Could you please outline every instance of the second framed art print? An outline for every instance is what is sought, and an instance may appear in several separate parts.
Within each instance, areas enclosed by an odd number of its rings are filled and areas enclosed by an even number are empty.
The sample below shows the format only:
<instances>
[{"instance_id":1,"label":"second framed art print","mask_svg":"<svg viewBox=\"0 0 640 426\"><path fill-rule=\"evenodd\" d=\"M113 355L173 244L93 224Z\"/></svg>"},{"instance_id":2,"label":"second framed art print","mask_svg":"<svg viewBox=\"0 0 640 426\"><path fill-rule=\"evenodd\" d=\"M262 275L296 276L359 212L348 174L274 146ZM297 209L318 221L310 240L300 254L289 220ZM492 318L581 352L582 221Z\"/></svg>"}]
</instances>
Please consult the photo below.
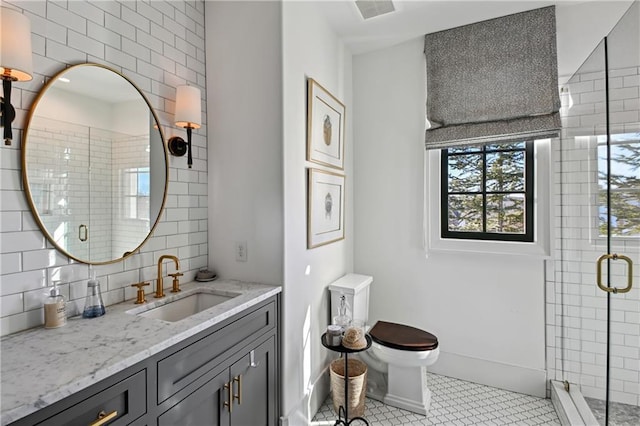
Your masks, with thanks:
<instances>
[{"instance_id":1,"label":"second framed art print","mask_svg":"<svg viewBox=\"0 0 640 426\"><path fill-rule=\"evenodd\" d=\"M345 176L332 172L310 168L308 172L308 186L307 195L308 199L307 236L307 248L310 249L344 239L345 235L344 226Z\"/></svg>"}]
</instances>

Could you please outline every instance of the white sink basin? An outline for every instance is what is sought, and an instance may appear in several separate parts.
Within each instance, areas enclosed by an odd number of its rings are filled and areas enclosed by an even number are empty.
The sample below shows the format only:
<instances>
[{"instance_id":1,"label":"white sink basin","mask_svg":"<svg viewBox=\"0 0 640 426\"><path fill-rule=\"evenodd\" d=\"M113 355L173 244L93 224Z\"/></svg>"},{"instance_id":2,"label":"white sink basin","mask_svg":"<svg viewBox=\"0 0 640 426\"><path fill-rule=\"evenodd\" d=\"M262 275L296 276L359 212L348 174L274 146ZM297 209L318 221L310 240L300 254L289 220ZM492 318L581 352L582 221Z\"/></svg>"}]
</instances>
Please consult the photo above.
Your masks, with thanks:
<instances>
[{"instance_id":1,"label":"white sink basin","mask_svg":"<svg viewBox=\"0 0 640 426\"><path fill-rule=\"evenodd\" d=\"M154 302L158 306L151 309L147 306L143 308L137 308L126 312L149 318L157 319L170 322L176 322L227 301L240 295L239 293L210 291L201 290L173 300Z\"/></svg>"}]
</instances>

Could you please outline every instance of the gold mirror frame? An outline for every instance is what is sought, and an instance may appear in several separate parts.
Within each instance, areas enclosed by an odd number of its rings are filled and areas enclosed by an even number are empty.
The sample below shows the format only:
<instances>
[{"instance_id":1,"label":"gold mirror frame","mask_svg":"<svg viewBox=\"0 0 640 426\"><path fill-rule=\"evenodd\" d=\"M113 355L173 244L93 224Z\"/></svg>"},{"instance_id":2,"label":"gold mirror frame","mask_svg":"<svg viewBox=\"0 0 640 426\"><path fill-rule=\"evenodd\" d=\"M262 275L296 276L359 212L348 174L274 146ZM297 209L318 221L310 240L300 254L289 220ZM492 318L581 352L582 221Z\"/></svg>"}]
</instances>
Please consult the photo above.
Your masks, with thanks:
<instances>
[{"instance_id":1,"label":"gold mirror frame","mask_svg":"<svg viewBox=\"0 0 640 426\"><path fill-rule=\"evenodd\" d=\"M146 96L136 84L122 73L108 66L95 63L85 63L70 66L54 75L42 88L33 102L28 115L22 140L21 159L23 183L27 201L34 218L40 229L51 244L60 252L69 258L85 264L100 265L116 263L134 254L143 246L153 233L159 222L164 210L167 197L169 181L169 169L168 154L163 131L158 116ZM101 261L93 261L89 259L84 259L69 251L58 244L45 225L35 204L29 179L27 167L27 157L29 138L29 134L38 104L55 83L67 72L81 67L95 67L109 71L122 78L131 85L145 102L158 130L164 161L164 170L165 176L162 200L155 219L149 217L149 223L153 222L147 234L136 247L124 252L122 256L113 259Z\"/></svg>"}]
</instances>

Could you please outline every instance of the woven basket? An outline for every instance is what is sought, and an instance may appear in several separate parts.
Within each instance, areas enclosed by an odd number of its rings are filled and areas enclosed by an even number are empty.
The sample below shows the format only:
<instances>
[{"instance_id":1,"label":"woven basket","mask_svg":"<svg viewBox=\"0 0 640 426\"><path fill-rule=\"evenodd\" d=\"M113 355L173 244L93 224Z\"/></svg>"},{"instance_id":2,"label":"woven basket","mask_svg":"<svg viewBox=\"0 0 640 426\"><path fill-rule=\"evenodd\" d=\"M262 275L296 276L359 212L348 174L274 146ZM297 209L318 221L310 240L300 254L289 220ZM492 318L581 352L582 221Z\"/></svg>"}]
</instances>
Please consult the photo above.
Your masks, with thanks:
<instances>
[{"instance_id":1,"label":"woven basket","mask_svg":"<svg viewBox=\"0 0 640 426\"><path fill-rule=\"evenodd\" d=\"M349 418L364 416L366 385L367 367L365 363L357 359L348 359L348 398L347 396ZM331 384L334 410L338 413L341 406L344 407L345 401L344 359L340 358L331 362L330 368Z\"/></svg>"}]
</instances>

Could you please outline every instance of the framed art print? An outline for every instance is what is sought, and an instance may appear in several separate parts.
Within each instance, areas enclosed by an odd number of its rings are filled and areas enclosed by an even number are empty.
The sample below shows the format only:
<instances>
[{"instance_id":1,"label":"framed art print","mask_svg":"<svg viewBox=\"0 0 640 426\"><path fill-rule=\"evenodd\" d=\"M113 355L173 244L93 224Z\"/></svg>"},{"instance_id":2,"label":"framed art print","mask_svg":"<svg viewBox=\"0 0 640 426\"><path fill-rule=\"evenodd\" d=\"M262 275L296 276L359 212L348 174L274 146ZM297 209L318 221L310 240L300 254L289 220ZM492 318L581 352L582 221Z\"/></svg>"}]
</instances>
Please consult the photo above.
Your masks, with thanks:
<instances>
[{"instance_id":1,"label":"framed art print","mask_svg":"<svg viewBox=\"0 0 640 426\"><path fill-rule=\"evenodd\" d=\"M344 239L345 234L344 229L345 176L335 173L318 169L310 168L308 172L308 189L307 248L310 249Z\"/></svg>"},{"instance_id":2,"label":"framed art print","mask_svg":"<svg viewBox=\"0 0 640 426\"><path fill-rule=\"evenodd\" d=\"M307 134L307 160L313 162L342 170L344 166L344 138L345 116L345 106L335 97L314 80L309 77L308 82Z\"/></svg>"}]
</instances>

